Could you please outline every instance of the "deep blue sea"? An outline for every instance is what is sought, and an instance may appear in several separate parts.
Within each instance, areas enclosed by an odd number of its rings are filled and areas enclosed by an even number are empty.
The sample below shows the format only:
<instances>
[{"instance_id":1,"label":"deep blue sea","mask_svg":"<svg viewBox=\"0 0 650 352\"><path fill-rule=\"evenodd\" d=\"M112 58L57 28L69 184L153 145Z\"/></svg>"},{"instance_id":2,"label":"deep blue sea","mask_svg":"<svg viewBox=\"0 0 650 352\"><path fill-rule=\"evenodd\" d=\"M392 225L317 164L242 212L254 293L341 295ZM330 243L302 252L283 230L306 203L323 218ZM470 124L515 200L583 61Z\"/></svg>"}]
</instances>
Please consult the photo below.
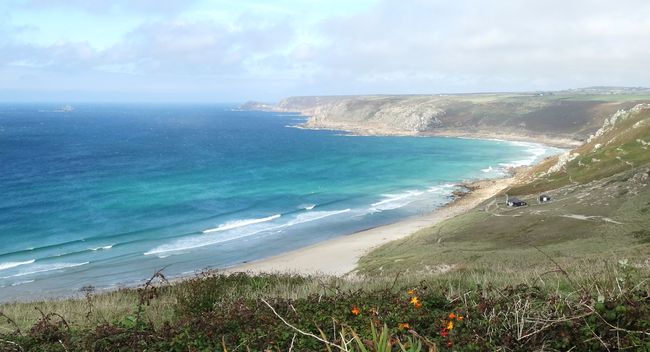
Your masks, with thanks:
<instances>
[{"instance_id":1,"label":"deep blue sea","mask_svg":"<svg viewBox=\"0 0 650 352\"><path fill-rule=\"evenodd\" d=\"M528 143L450 138L372 137L349 136L335 131L318 131L290 128L304 121L299 115L233 110L231 105L94 105L77 105L73 111L64 112L54 105L0 105L0 301L70 294L86 285L107 288L140 283L161 267L169 277L189 274L205 268L221 268L269 256L433 210L449 201L456 182L502 175L504 166L529 164L558 150Z\"/></svg>"}]
</instances>

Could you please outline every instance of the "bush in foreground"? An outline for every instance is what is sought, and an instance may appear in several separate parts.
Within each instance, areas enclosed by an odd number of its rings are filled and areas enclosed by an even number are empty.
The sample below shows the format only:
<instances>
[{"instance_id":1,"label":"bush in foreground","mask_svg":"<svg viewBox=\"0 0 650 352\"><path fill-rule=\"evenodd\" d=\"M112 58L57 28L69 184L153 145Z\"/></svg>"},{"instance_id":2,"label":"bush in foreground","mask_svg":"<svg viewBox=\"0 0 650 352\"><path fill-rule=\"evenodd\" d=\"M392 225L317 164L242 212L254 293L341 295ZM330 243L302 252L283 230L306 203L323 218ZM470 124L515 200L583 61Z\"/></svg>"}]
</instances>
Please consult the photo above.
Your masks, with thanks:
<instances>
[{"instance_id":1,"label":"bush in foreground","mask_svg":"<svg viewBox=\"0 0 650 352\"><path fill-rule=\"evenodd\" d=\"M526 284L497 287L469 285L462 290L451 289L442 282L431 280L406 285L397 279L381 288L366 284L344 288L318 279L286 275L208 274L171 286L148 284L137 292L139 298L130 313L115 320L87 326L68 323L64 317L54 312L43 312L28 332L15 329L0 336L0 348L7 351L322 351L468 351L501 350L511 351L550 350L650 350L650 297L648 285L639 272L622 263L615 280L610 287L579 285L567 278L565 285L574 289L562 291ZM173 295L172 318L156 322L147 317L147 311L161 295ZM321 292L289 297L294 292L316 283L322 286ZM91 308L93 296L88 298Z\"/></svg>"}]
</instances>

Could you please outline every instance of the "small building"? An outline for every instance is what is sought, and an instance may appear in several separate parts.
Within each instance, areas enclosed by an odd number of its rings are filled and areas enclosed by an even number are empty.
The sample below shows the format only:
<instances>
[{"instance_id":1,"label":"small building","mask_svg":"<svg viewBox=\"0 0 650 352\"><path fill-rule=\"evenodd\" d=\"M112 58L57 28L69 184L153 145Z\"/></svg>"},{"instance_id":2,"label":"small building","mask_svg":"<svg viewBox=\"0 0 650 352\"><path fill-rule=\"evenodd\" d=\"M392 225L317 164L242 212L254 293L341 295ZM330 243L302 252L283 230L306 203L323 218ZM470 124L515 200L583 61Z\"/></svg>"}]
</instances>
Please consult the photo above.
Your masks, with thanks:
<instances>
[{"instance_id":1,"label":"small building","mask_svg":"<svg viewBox=\"0 0 650 352\"><path fill-rule=\"evenodd\" d=\"M542 203L548 202L551 201L551 196L547 194L543 194L539 196L539 202Z\"/></svg>"},{"instance_id":2,"label":"small building","mask_svg":"<svg viewBox=\"0 0 650 352\"><path fill-rule=\"evenodd\" d=\"M517 198L508 198L508 200L506 202L507 206L511 207L515 207L526 206L527 204L526 202L521 200Z\"/></svg>"}]
</instances>

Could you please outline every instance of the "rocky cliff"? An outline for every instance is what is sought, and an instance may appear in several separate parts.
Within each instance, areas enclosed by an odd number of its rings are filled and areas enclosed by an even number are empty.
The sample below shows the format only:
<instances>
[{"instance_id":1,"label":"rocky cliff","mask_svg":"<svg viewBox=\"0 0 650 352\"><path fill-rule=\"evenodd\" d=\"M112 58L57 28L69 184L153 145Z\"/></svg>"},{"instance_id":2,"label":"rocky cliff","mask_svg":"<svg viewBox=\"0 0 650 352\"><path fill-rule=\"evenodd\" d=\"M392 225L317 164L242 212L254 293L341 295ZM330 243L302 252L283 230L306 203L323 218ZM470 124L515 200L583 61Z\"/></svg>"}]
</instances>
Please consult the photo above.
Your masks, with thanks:
<instances>
[{"instance_id":1,"label":"rocky cliff","mask_svg":"<svg viewBox=\"0 0 650 352\"><path fill-rule=\"evenodd\" d=\"M261 110L269 110L298 112L310 118L304 127L344 130L359 134L400 135L437 135L487 137L498 137L514 139L541 139L551 144L577 145L601 127L605 119L621 109L628 109L641 102L650 102L650 90L631 88L614 90L602 88L589 89L552 92L493 94L477 94L410 96L340 96L318 97L293 97L282 100L275 106L261 105Z\"/></svg>"}]
</instances>

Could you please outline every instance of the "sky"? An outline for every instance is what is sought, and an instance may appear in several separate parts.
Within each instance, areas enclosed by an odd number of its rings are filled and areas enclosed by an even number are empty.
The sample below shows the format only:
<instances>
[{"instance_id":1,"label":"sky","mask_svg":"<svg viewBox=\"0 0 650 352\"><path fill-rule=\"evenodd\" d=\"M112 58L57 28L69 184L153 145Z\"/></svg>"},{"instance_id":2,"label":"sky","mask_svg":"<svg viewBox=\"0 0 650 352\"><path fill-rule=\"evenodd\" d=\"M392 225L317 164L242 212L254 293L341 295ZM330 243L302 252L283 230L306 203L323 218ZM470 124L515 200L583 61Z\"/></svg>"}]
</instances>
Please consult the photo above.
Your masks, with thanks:
<instances>
[{"instance_id":1,"label":"sky","mask_svg":"<svg viewBox=\"0 0 650 352\"><path fill-rule=\"evenodd\" d=\"M285 97L300 95L423 94L553 90L601 85L624 86L650 86L650 0L528 0L175 0L1 0L0 5L0 101L95 102L239 102L250 100L273 102Z\"/></svg>"}]
</instances>

